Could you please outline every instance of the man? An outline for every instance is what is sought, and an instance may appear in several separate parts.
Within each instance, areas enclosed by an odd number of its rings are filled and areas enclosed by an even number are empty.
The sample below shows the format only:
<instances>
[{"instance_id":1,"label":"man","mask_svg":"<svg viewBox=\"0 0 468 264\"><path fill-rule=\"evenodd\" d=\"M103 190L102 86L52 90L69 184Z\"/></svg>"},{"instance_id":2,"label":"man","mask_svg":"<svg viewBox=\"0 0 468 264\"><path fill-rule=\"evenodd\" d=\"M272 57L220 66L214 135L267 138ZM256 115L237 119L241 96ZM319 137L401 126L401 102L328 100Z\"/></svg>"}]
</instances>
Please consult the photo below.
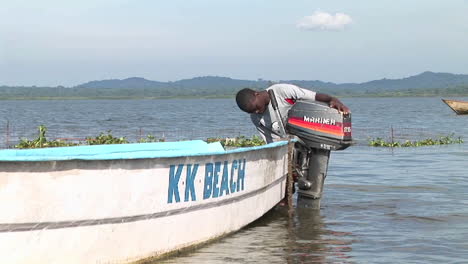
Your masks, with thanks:
<instances>
[{"instance_id":1,"label":"man","mask_svg":"<svg viewBox=\"0 0 468 264\"><path fill-rule=\"evenodd\" d=\"M313 100L328 103L330 107L332 107L346 114L350 112L348 107L345 106L341 101L336 98L326 94L317 93L291 84L275 84L262 91L255 91L249 88L245 88L239 91L236 96L236 102L240 109L250 114L252 121L266 142L270 143L276 140L280 139L280 124L278 121L270 100L271 100L268 91L271 90L274 92L283 123L286 124L288 112L297 100Z\"/></svg>"}]
</instances>

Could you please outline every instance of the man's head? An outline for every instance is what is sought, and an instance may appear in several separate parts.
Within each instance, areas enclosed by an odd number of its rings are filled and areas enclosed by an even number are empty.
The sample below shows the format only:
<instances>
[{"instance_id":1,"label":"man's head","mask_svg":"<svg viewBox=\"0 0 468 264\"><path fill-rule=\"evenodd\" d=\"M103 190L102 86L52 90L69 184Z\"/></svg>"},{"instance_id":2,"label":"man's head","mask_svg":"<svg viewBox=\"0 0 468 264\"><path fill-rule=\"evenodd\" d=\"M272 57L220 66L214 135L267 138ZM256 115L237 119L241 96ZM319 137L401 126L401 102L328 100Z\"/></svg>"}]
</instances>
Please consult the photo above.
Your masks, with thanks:
<instances>
[{"instance_id":1,"label":"man's head","mask_svg":"<svg viewBox=\"0 0 468 264\"><path fill-rule=\"evenodd\" d=\"M245 112L250 113L263 113L266 109L267 104L268 106L269 100L268 94L266 91L258 92L248 88L245 88L237 92L236 101L239 108ZM266 93L266 98L265 96Z\"/></svg>"}]
</instances>

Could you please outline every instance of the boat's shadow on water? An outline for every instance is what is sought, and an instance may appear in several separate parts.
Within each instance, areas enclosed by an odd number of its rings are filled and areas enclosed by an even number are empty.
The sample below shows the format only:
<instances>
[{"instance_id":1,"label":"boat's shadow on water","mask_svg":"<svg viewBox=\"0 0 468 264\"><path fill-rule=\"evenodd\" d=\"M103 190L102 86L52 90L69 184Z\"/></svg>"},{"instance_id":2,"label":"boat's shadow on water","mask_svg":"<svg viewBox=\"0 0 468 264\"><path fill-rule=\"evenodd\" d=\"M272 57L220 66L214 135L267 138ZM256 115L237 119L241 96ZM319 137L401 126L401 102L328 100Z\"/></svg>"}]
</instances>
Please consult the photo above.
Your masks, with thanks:
<instances>
[{"instance_id":1,"label":"boat's shadow on water","mask_svg":"<svg viewBox=\"0 0 468 264\"><path fill-rule=\"evenodd\" d=\"M337 227L326 223L325 218L320 210L307 208L300 204L295 203L293 210L288 210L287 206L278 205L262 217L239 231L215 240L194 249L181 252L176 256L164 259L163 263L219 263L223 262L238 263L328 263L332 262L347 263L352 263L353 261L348 253L352 251L353 235L348 232L333 230Z\"/></svg>"}]
</instances>

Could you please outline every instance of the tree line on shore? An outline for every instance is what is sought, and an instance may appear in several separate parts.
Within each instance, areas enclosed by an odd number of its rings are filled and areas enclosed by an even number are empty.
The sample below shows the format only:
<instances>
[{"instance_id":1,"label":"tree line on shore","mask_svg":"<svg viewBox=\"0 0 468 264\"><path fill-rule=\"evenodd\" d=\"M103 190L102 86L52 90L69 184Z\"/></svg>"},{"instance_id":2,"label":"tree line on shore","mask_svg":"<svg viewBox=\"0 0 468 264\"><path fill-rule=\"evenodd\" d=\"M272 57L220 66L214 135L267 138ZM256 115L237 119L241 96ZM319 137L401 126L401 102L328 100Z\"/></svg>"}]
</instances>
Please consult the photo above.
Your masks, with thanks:
<instances>
[{"instance_id":1,"label":"tree line on shore","mask_svg":"<svg viewBox=\"0 0 468 264\"><path fill-rule=\"evenodd\" d=\"M121 80L116 79L112 80L93 81L72 87L59 86L55 87L20 86L0 86L0 99L133 99L180 98L232 98L238 90L247 87L259 90L263 89L274 83L282 82L295 84L301 87L324 93L345 97L362 96L372 97L381 96L393 97L398 96L468 96L468 75L458 74L425 72L418 75L400 79L384 79L361 83L349 83L337 84L329 82L298 80L270 81L261 79L254 81L233 79L225 77L210 76L200 77L172 82L159 82L134 77Z\"/></svg>"},{"instance_id":2,"label":"tree line on shore","mask_svg":"<svg viewBox=\"0 0 468 264\"><path fill-rule=\"evenodd\" d=\"M197 90L165 89L137 88L109 88L93 89L71 88L47 87L0 87L0 99L97 99L153 99L176 98L232 98L238 90L244 88L230 89L207 89L201 88ZM468 96L468 85L462 86L446 88L420 89L410 89L391 91L370 91L366 90L362 91L348 91L329 89L313 89L313 90L338 96L349 97L353 97L364 96L371 97L426 96Z\"/></svg>"}]
</instances>

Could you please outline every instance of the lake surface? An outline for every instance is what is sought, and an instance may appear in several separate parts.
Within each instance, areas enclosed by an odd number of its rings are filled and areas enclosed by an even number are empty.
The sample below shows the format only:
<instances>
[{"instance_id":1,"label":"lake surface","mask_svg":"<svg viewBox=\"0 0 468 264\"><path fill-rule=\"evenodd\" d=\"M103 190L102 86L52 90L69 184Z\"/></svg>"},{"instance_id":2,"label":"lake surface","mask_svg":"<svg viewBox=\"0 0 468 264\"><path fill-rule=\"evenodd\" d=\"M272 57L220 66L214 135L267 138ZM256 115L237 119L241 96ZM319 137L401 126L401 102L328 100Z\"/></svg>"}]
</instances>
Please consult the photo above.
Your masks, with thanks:
<instances>
[{"instance_id":1,"label":"lake surface","mask_svg":"<svg viewBox=\"0 0 468 264\"><path fill-rule=\"evenodd\" d=\"M240 231L190 252L162 261L166 263L421 263L466 263L468 256L468 143L414 148L374 148L366 146L368 139L377 137L414 140L451 134L462 137L468 142L468 116L457 116L438 98L344 98L343 100L353 111L353 135L358 144L345 150L332 153L320 211L297 207L292 218L288 217L285 208L276 208L259 220ZM82 138L109 131L115 136L126 136L131 142L149 134L169 140L188 139L204 139L217 136L230 137L241 135L250 136L256 134L247 114L240 112L232 99L215 99L211 100L120 100L58 101L0 101L0 146L10 145L22 137L32 138L36 136L36 126L43 124L48 127L48 138Z\"/></svg>"}]
</instances>

